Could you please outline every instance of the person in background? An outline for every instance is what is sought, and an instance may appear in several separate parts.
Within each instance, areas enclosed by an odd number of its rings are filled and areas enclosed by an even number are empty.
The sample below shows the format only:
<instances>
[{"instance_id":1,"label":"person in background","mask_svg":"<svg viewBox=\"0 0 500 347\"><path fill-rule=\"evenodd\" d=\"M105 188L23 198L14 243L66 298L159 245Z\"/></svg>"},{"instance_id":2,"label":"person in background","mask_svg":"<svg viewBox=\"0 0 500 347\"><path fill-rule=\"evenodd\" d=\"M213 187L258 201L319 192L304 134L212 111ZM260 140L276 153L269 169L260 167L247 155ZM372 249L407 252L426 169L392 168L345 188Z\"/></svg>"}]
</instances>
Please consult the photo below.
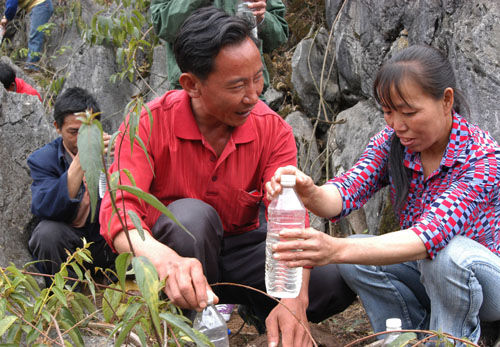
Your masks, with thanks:
<instances>
[{"instance_id":1,"label":"person in background","mask_svg":"<svg viewBox=\"0 0 500 347\"><path fill-rule=\"evenodd\" d=\"M74 87L68 89L57 97L54 107L54 125L59 137L31 154L27 160L33 182L31 186L32 198L31 207L32 213L40 219L29 240L29 249L36 260L45 260L37 263L38 268L44 273L52 275L60 271L60 266L67 258L67 251L72 252L83 245L82 238L89 242L93 242L89 248L93 258L93 266L104 268L112 266L115 256L99 233L99 224L97 216L91 222L90 202L82 168L80 164L77 142L78 132L82 122L77 119L79 113L88 110L95 113L100 111L99 106L93 96L82 88ZM106 148L109 144L110 136L104 132L104 144ZM46 278L46 284L50 285L52 279ZM96 208L99 209L100 199Z\"/></svg>"},{"instance_id":2,"label":"person in background","mask_svg":"<svg viewBox=\"0 0 500 347\"><path fill-rule=\"evenodd\" d=\"M25 70L38 71L39 69L36 64L40 59L44 41L45 35L42 31L38 30L39 26L46 24L52 15L53 9L52 0L6 0L5 11L0 23L4 30L9 22L15 17L18 8L25 10L26 12L30 14L30 21L28 41L28 54L25 67Z\"/></svg>"},{"instance_id":3,"label":"person in background","mask_svg":"<svg viewBox=\"0 0 500 347\"><path fill-rule=\"evenodd\" d=\"M8 63L0 62L0 80L6 90L13 92L26 94L33 95L37 96L40 101L43 101L38 91L29 84L22 79L16 77L16 74L14 70Z\"/></svg>"},{"instance_id":4,"label":"person in background","mask_svg":"<svg viewBox=\"0 0 500 347\"><path fill-rule=\"evenodd\" d=\"M444 55L433 47L417 45L405 49L386 62L377 74L373 89L375 98L382 108L387 126L372 138L358 162L344 174L319 187L314 184L312 179L293 167L280 168L266 185L269 199L273 199L281 189L280 178L283 173L297 174L296 190L309 210L319 216L330 217L334 222L361 206L382 187L389 185L392 202L402 230L371 237L336 238L311 229L281 232L280 236L296 241L279 242L274 249L274 257L287 262L289 266L318 266L331 263L340 264L341 274L353 291L357 293L362 301L375 332L384 331L386 318L401 318L403 329L423 329L443 332L477 342L481 334L480 321L499 321L500 315L500 146L489 134L469 122L457 112L466 111L464 99L457 89L454 71Z\"/></svg>"},{"instance_id":5,"label":"person in background","mask_svg":"<svg viewBox=\"0 0 500 347\"><path fill-rule=\"evenodd\" d=\"M125 207L114 214L109 193L104 196L100 214L101 233L118 253L130 252L130 245L117 214L126 222L135 255L147 257L155 267L161 281L165 280L164 291L172 303L183 309L199 311L206 307L209 284L227 282L245 285L265 291L265 251L267 223L265 217L264 184L279 166L297 164L297 149L291 127L259 98L263 85L263 67L257 45L251 38L250 28L245 21L214 7L204 7L193 12L182 25L174 42L174 53L182 73L179 79L183 89L170 91L148 104L153 120L151 127L148 111L142 111L137 134L147 146L147 157L136 140L132 149L128 135L117 138L124 143L109 171L116 171L118 165L129 170L138 188L157 197L192 234L194 239L170 219L151 206L139 202L135 196L125 192L116 194L116 205ZM309 320L318 322L347 307L355 298L338 273L337 266L333 264L304 270L301 292L297 298L281 300L307 328ZM286 308L260 293L238 286L217 285L212 288L217 296L215 302L241 304L253 309L260 322L265 322L270 346L277 346L281 337L284 346L312 346L311 342L304 328ZM145 239L126 215L132 210L140 219ZM129 182L127 175L120 173L124 182ZM125 129L123 124L120 130L123 135Z\"/></svg>"},{"instance_id":6,"label":"person in background","mask_svg":"<svg viewBox=\"0 0 500 347\"><path fill-rule=\"evenodd\" d=\"M150 8L152 20L156 32L161 39L165 40L168 80L170 84L170 89L182 89L179 80L181 72L173 54L173 45L177 32L184 21L194 10L206 6L211 5L222 10L231 15L235 14L239 0L152 0ZM262 53L270 53L275 49L287 42L289 34L288 24L285 19L286 8L281 0L248 0L248 6L255 14L258 30L259 48L264 69L263 71L264 87L263 92L266 91L269 85L269 74L263 58Z\"/></svg>"}]
</instances>

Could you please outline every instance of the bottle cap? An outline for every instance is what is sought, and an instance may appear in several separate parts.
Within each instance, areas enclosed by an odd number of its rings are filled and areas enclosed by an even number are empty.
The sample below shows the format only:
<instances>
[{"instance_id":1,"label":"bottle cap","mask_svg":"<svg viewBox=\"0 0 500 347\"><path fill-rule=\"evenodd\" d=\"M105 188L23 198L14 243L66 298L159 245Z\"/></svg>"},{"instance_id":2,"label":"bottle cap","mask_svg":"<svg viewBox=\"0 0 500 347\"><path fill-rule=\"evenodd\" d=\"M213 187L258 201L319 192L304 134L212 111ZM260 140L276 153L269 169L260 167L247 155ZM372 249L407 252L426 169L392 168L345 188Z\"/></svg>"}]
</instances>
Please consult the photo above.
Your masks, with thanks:
<instances>
[{"instance_id":1,"label":"bottle cap","mask_svg":"<svg viewBox=\"0 0 500 347\"><path fill-rule=\"evenodd\" d=\"M294 175L281 175L281 185L285 187L291 187L295 186L296 182L296 176Z\"/></svg>"},{"instance_id":2,"label":"bottle cap","mask_svg":"<svg viewBox=\"0 0 500 347\"><path fill-rule=\"evenodd\" d=\"M212 290L207 290L207 305L212 305L214 301L214 294Z\"/></svg>"},{"instance_id":3,"label":"bottle cap","mask_svg":"<svg viewBox=\"0 0 500 347\"><path fill-rule=\"evenodd\" d=\"M390 318L386 320L386 330L401 330L402 328L402 326L401 319L397 318Z\"/></svg>"}]
</instances>

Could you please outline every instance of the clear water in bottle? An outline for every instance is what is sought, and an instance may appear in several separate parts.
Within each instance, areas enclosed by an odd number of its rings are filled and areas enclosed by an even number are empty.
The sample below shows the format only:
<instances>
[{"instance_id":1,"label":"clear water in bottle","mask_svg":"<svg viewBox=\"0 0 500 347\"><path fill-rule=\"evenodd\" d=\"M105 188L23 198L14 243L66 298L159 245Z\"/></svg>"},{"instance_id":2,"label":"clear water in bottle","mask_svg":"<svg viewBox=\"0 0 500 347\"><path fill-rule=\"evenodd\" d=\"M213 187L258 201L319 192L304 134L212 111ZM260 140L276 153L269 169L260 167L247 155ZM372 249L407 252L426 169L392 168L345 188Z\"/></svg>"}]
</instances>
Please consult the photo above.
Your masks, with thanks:
<instances>
[{"instance_id":1,"label":"clear water in bottle","mask_svg":"<svg viewBox=\"0 0 500 347\"><path fill-rule=\"evenodd\" d=\"M236 12L236 16L241 18L245 20L248 24L251 30L252 35L254 39L258 39L258 35L257 24L255 16L252 10L247 6L251 3L247 1L243 1L239 0L237 4Z\"/></svg>"},{"instance_id":2,"label":"clear water in bottle","mask_svg":"<svg viewBox=\"0 0 500 347\"><path fill-rule=\"evenodd\" d=\"M301 289L302 277L302 267L292 268L287 267L283 262L274 259L272 255L272 246L279 241L279 232L284 229L304 229L306 212L305 208L293 189L295 185L295 175L281 175L282 193L271 202L268 208L268 221L266 245L266 255L265 276L266 290L269 295L280 298L293 298L297 297Z\"/></svg>"},{"instance_id":3,"label":"clear water in bottle","mask_svg":"<svg viewBox=\"0 0 500 347\"><path fill-rule=\"evenodd\" d=\"M208 300L206 308L202 312L198 312L193 322L193 327L202 333L217 347L229 347L228 331L225 319L213 304L213 291L207 291Z\"/></svg>"}]
</instances>

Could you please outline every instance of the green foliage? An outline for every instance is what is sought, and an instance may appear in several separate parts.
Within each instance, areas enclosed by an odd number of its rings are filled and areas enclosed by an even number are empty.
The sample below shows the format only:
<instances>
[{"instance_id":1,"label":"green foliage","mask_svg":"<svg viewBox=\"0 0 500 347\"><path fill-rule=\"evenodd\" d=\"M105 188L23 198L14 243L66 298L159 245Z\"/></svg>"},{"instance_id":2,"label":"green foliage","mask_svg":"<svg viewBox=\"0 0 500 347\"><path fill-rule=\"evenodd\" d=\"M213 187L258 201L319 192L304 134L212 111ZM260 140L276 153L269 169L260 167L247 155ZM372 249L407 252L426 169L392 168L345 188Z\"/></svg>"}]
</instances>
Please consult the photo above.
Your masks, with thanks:
<instances>
[{"instance_id":1,"label":"green foliage","mask_svg":"<svg viewBox=\"0 0 500 347\"><path fill-rule=\"evenodd\" d=\"M82 33L82 37L91 44L106 45L111 45L116 48L116 62L121 66L122 70L109 78L114 83L118 80L122 80L126 78L132 82L134 78L136 71L143 75L148 70L152 59L153 47L158 43L158 39L153 30L149 16L145 15L149 7L150 1L146 0L117 0L111 2L109 11L100 11L93 16L90 26L84 29Z\"/></svg>"}]
</instances>

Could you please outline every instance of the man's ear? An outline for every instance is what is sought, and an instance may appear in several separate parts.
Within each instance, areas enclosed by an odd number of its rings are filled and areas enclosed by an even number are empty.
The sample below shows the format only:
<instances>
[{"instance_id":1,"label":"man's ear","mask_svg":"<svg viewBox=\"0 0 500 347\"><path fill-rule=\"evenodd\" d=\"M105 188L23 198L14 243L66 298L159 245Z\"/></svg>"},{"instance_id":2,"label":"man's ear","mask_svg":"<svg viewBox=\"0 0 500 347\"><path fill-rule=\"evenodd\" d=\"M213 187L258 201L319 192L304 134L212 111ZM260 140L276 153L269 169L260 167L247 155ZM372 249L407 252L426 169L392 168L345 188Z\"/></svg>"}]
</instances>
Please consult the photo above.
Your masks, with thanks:
<instances>
[{"instance_id":1,"label":"man's ear","mask_svg":"<svg viewBox=\"0 0 500 347\"><path fill-rule=\"evenodd\" d=\"M182 87L188 94L191 98L198 98L200 95L200 88L201 82L198 77L197 77L193 74L189 72L185 73L182 73L179 79L179 82Z\"/></svg>"},{"instance_id":2,"label":"man's ear","mask_svg":"<svg viewBox=\"0 0 500 347\"><path fill-rule=\"evenodd\" d=\"M58 125L56 121L55 120L53 124L56 129L56 130L58 134L61 134L61 130Z\"/></svg>"}]
</instances>

